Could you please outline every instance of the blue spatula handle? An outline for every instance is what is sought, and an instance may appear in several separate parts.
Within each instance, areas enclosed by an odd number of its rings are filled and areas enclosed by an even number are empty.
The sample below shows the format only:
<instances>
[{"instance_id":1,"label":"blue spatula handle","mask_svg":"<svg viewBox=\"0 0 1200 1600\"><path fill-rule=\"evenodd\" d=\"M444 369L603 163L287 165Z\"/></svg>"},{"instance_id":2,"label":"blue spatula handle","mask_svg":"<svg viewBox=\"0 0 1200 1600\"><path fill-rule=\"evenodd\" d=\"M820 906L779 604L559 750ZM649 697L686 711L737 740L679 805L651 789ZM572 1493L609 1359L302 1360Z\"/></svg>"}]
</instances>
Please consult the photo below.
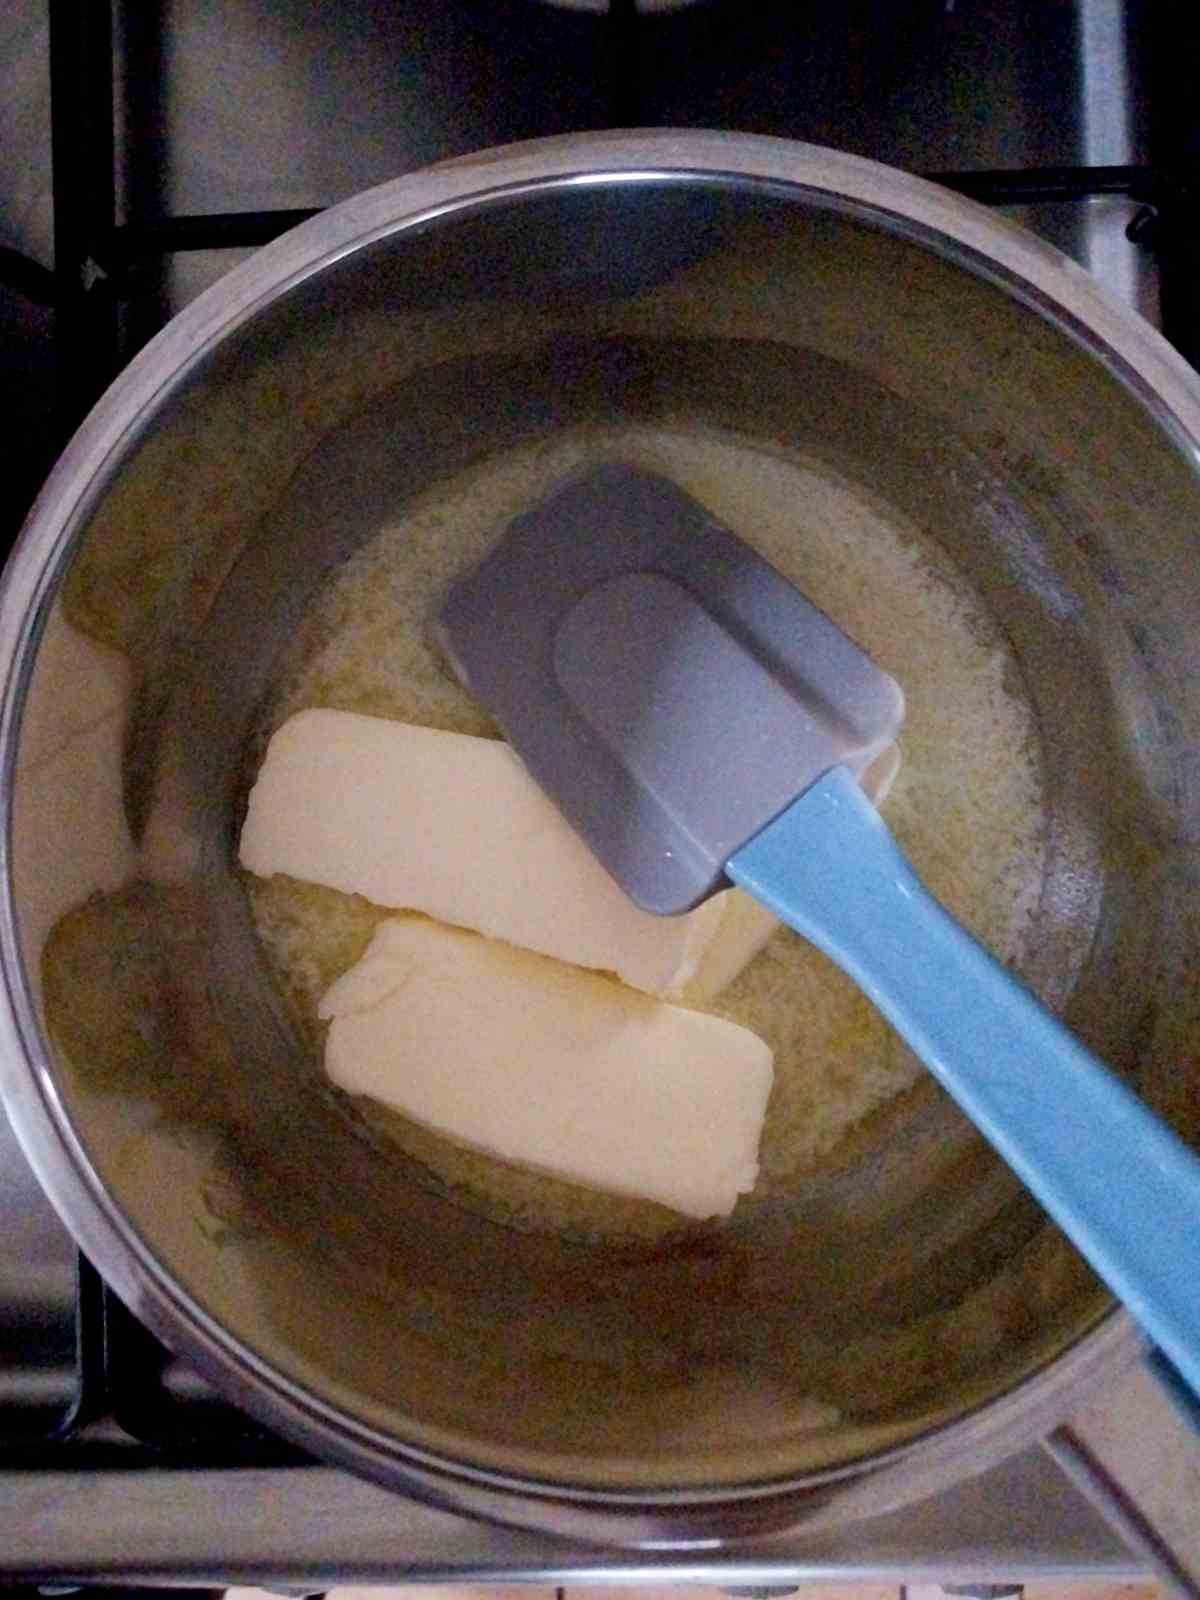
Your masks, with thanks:
<instances>
[{"instance_id":1,"label":"blue spatula handle","mask_svg":"<svg viewBox=\"0 0 1200 1600\"><path fill-rule=\"evenodd\" d=\"M944 910L923 886L849 771L836 767L728 860L727 875L842 966L901 1034L1145 1329L1195 1394L1200 1397L1200 1160Z\"/></svg>"}]
</instances>

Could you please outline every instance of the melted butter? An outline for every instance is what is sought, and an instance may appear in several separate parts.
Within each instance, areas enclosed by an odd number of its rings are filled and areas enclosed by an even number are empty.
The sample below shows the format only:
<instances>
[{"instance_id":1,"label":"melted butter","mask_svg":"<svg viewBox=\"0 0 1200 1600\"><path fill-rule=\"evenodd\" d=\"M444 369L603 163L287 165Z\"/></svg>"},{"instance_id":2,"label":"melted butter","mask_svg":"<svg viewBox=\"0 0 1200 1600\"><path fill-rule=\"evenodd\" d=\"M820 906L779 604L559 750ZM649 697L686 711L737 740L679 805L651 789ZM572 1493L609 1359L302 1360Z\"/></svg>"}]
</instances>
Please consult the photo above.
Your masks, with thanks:
<instances>
[{"instance_id":1,"label":"melted butter","mask_svg":"<svg viewBox=\"0 0 1200 1600\"><path fill-rule=\"evenodd\" d=\"M648 425L571 432L494 457L415 502L336 573L305 617L260 732L260 745L286 717L305 706L332 706L484 735L497 731L424 643L424 626L446 586L493 541L500 526L577 468L600 458L619 458L667 474L758 550L851 634L905 689L908 711L901 739L903 766L884 813L929 888L1004 960L1020 965L1042 880L1042 796L1035 724L1011 652L977 596L938 545L828 466L718 430ZM858 990L818 952L784 929L709 1009L755 1030L775 1051L776 1078L763 1139L759 1185L743 1208L782 1198L862 1119L912 1085L922 1070ZM366 1103L366 1119L474 1207L511 1223L578 1234L662 1234L679 1222L660 1207L607 1197L467 1152ZM316 1003L329 984L359 957L384 912L357 898L278 878L247 883L260 936L279 981L319 1043Z\"/></svg>"}]
</instances>

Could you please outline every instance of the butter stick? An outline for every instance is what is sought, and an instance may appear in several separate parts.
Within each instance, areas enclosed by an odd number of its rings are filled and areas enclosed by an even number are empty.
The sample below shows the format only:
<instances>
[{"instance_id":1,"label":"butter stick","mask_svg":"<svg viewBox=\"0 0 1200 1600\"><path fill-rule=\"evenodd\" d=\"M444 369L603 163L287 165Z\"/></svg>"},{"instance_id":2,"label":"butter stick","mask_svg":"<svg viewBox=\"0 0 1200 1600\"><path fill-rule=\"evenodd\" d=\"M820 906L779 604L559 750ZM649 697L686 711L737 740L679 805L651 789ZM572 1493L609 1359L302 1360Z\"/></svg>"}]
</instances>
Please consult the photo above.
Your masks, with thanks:
<instances>
[{"instance_id":1,"label":"butter stick","mask_svg":"<svg viewBox=\"0 0 1200 1600\"><path fill-rule=\"evenodd\" d=\"M321 1016L331 1019L324 1064L331 1079L348 1093L371 1096L437 1133L474 1149L606 1192L656 1201L694 1219L727 1215L756 1181L758 1146L772 1081L772 1051L757 1035L735 1023L659 1001L576 968L412 916L382 922L363 958L332 985L320 1005Z\"/></svg>"},{"instance_id":2,"label":"butter stick","mask_svg":"<svg viewBox=\"0 0 1200 1600\"><path fill-rule=\"evenodd\" d=\"M505 743L337 710L310 709L292 716L273 736L250 799L240 844L241 865L260 876L282 873L364 897L382 908L413 910L578 966L614 973L630 985L652 993L675 994L687 986L723 921L722 895L684 916L660 918L639 910L603 869ZM735 953L722 963L722 972L740 964Z\"/></svg>"}]
</instances>

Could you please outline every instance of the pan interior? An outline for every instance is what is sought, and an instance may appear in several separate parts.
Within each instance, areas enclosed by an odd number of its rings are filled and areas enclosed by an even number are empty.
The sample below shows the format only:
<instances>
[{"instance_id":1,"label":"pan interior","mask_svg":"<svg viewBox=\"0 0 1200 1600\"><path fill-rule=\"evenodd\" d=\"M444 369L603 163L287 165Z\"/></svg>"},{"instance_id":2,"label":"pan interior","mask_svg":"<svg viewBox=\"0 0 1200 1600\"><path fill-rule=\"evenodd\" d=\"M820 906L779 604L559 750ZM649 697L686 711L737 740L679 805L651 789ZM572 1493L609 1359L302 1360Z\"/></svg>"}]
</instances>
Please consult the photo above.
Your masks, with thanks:
<instances>
[{"instance_id":1,"label":"pan interior","mask_svg":"<svg viewBox=\"0 0 1200 1600\"><path fill-rule=\"evenodd\" d=\"M35 669L23 725L13 847L26 962L41 998L64 1108L130 1230L194 1302L270 1373L400 1454L411 1448L509 1477L643 1494L791 1478L864 1461L1004 1394L1091 1328L1108 1302L1072 1251L850 987L800 942L782 934L717 1005L771 1037L780 1058L759 1186L726 1225L683 1229L673 1216L497 1166L333 1093L322 1079L313 997L362 950L377 912L283 880L248 884L233 867L242 806L267 734L292 709L317 702L483 733L493 730L426 652L422 628L440 590L508 518L569 469L613 456L665 472L777 565L898 678L910 698L902 771L886 814L932 887L1191 1139L1199 1133L1194 764L1200 575L1190 543L1200 497L1191 465L1109 366L996 286L898 233L800 198L700 182L548 190L475 208L355 252L273 302L157 403L105 483L64 576Z\"/></svg>"}]
</instances>

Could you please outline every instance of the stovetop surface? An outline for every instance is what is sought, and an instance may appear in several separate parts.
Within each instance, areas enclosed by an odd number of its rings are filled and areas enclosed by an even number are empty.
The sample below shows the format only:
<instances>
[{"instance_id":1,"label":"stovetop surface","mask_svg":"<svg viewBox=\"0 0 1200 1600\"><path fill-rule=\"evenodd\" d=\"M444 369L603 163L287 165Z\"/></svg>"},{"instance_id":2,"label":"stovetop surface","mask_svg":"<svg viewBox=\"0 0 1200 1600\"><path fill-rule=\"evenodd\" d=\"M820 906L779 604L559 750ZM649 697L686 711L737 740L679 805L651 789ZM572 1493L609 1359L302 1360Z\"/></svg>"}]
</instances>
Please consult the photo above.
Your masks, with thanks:
<instances>
[{"instance_id":1,"label":"stovetop surface","mask_svg":"<svg viewBox=\"0 0 1200 1600\"><path fill-rule=\"evenodd\" d=\"M1171 66L1183 44L1153 32L1139 0L913 0L903 9L883 0L714 0L662 17L594 16L520 0L329 0L288 7L271 0L167 0L115 6L116 191L122 219L327 205L394 175L490 144L566 131L628 125L718 127L793 136L926 173L1150 163L1190 155L1190 113ZM526 1536L482 1532L418 1506L399 1517L395 1500L312 1464L244 1419L150 1337L99 1282L44 1201L0 1112L0 1482L26 1496L0 1572L215 1572L203 1508L217 1481L232 1473L246 1489L223 1532L227 1557L242 1549L241 1577L284 1568L263 1542L263 1495L306 1526L291 1561L352 1560L344 1545L353 1534L360 1573L393 1573L405 1547L415 1572L537 1574L585 1568ZM1137 1563L1036 1451L940 1502L783 1557L820 1575L931 1570L975 1574L1023 1557L1032 1570L1135 1572ZM41 0L8 0L0 19L0 245L50 267L53 229L47 18ZM0 491L0 528L11 536L57 449L51 309L33 295L0 286L0 356L24 403L9 424L14 466ZM1138 202L1110 197L1039 204L1012 213L1078 259L1151 320L1159 319L1162 285L1155 254L1125 236ZM245 253L212 249L147 263L132 282L122 319L126 354ZM187 1519L169 1514L168 1504L192 1504ZM174 1487L160 1504L165 1467Z\"/></svg>"}]
</instances>

